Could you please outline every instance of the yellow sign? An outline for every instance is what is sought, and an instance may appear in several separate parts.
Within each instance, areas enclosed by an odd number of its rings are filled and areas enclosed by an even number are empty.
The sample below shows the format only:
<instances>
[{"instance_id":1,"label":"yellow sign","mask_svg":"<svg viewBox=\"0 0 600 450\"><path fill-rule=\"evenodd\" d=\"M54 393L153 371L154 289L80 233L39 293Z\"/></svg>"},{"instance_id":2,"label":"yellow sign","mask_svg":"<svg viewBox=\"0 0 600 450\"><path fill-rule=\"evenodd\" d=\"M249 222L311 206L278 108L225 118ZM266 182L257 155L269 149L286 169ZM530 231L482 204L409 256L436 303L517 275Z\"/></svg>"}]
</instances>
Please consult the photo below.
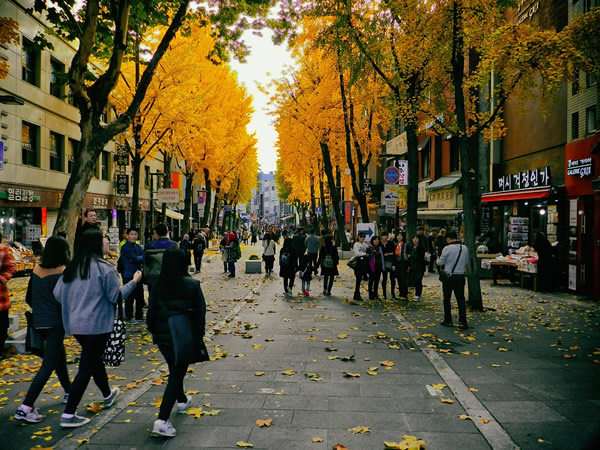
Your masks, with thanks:
<instances>
[{"instance_id":1,"label":"yellow sign","mask_svg":"<svg viewBox=\"0 0 600 450\"><path fill-rule=\"evenodd\" d=\"M448 189L435 190L429 192L428 207L430 209L451 209L456 208L456 188L450 188Z\"/></svg>"},{"instance_id":2,"label":"yellow sign","mask_svg":"<svg viewBox=\"0 0 600 450\"><path fill-rule=\"evenodd\" d=\"M399 187L398 190L398 207L401 208L406 209L407 207L407 188L405 187Z\"/></svg>"}]
</instances>

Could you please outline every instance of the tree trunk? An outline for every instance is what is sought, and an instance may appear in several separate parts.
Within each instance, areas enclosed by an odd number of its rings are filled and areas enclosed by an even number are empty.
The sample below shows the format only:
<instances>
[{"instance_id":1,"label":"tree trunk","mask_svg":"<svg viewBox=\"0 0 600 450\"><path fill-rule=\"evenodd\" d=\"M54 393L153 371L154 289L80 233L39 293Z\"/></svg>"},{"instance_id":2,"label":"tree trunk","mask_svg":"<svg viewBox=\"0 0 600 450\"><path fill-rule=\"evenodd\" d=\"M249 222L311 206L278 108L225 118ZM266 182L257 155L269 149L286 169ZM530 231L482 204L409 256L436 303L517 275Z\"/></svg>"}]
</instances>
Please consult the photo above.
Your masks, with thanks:
<instances>
[{"instance_id":1,"label":"tree trunk","mask_svg":"<svg viewBox=\"0 0 600 450\"><path fill-rule=\"evenodd\" d=\"M456 114L458 133L458 143L461 166L463 200L464 240L469 252L469 263L467 267L468 277L468 305L471 310L483 311L482 295L478 271L478 264L476 255L475 232L475 218L474 211L476 206L477 184L476 172L472 168L469 152L469 139L466 132L467 128L464 93L463 89L465 69L464 42L463 37L462 13L455 0L453 9L452 76L456 108Z\"/></svg>"},{"instance_id":2,"label":"tree trunk","mask_svg":"<svg viewBox=\"0 0 600 450\"><path fill-rule=\"evenodd\" d=\"M215 191L215 200L211 219L210 224L210 229L211 233L214 233L215 229L215 225L217 221L219 210L220 204L219 206L220 200L219 196L220 190L220 183L217 183L217 187Z\"/></svg>"},{"instance_id":3,"label":"tree trunk","mask_svg":"<svg viewBox=\"0 0 600 450\"><path fill-rule=\"evenodd\" d=\"M131 222L131 227L138 229L139 225L139 192L140 186L141 166L142 160L139 154L135 153L132 156L132 181L133 185L132 190ZM141 230L139 230L141 235Z\"/></svg>"},{"instance_id":4,"label":"tree trunk","mask_svg":"<svg viewBox=\"0 0 600 450\"><path fill-rule=\"evenodd\" d=\"M407 240L416 234L417 228L418 187L418 145L417 124L406 123L408 155L408 167L407 206L406 224Z\"/></svg>"},{"instance_id":5,"label":"tree trunk","mask_svg":"<svg viewBox=\"0 0 600 450\"><path fill-rule=\"evenodd\" d=\"M190 229L190 222L192 202L193 192L193 186L194 174L191 172L187 172L185 176L186 178L186 185L184 201L184 216L182 225L181 230L181 235L188 233Z\"/></svg>"},{"instance_id":6,"label":"tree trunk","mask_svg":"<svg viewBox=\"0 0 600 450\"><path fill-rule=\"evenodd\" d=\"M201 227L203 228L207 226L210 213L212 195L210 177L209 171L208 167L203 169L204 174L206 195L205 202L204 214L201 220Z\"/></svg>"},{"instance_id":7,"label":"tree trunk","mask_svg":"<svg viewBox=\"0 0 600 450\"><path fill-rule=\"evenodd\" d=\"M58 231L63 231L67 233L67 241L73 246L76 230L81 214L81 209L99 157L106 143L101 137L101 133L94 129L90 118L84 119L83 117L80 124L81 132L81 150L79 156L74 162L73 171L66 186L58 213L58 217L53 232L54 236Z\"/></svg>"},{"instance_id":8,"label":"tree trunk","mask_svg":"<svg viewBox=\"0 0 600 450\"><path fill-rule=\"evenodd\" d=\"M329 224L327 215L326 210L327 212L327 206L325 198L324 186L322 172L319 167L319 184L321 204L321 222L325 230L329 229Z\"/></svg>"},{"instance_id":9,"label":"tree trunk","mask_svg":"<svg viewBox=\"0 0 600 450\"><path fill-rule=\"evenodd\" d=\"M162 188L171 188L171 163L172 157L167 154L166 151L160 151L163 155L163 179ZM165 224L167 221L166 213L167 207L167 203L162 203L161 213L162 215L162 220Z\"/></svg>"},{"instance_id":10,"label":"tree trunk","mask_svg":"<svg viewBox=\"0 0 600 450\"><path fill-rule=\"evenodd\" d=\"M315 229L318 225L318 222L316 214L316 209L315 186L315 179L311 170L310 177L310 195L311 197L310 201L311 223L311 227Z\"/></svg>"},{"instance_id":11,"label":"tree trunk","mask_svg":"<svg viewBox=\"0 0 600 450\"><path fill-rule=\"evenodd\" d=\"M336 237L336 241L339 242L342 247L347 247L348 245L343 225L344 223L344 218L340 209L340 200L339 193L336 187L332 164L331 161L329 148L327 143L321 142L320 145L322 153L325 173L326 173L330 194L332 201L332 205L337 223Z\"/></svg>"}]
</instances>

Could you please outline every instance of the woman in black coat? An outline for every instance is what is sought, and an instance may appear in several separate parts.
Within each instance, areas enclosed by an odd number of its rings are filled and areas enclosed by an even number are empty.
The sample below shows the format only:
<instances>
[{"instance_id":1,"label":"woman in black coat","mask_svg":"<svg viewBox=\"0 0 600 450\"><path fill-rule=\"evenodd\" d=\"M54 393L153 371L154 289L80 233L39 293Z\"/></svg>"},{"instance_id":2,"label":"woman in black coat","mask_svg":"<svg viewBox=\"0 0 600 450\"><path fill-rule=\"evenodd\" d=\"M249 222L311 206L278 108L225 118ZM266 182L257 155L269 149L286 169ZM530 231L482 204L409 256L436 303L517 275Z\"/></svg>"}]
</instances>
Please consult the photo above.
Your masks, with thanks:
<instances>
[{"instance_id":1,"label":"woman in black coat","mask_svg":"<svg viewBox=\"0 0 600 450\"><path fill-rule=\"evenodd\" d=\"M415 286L415 294L413 298L414 301L420 301L423 287L422 281L425 271L425 248L421 245L419 245L419 239L418 235L414 235L407 247L407 251L409 270L409 279Z\"/></svg>"},{"instance_id":2,"label":"woman in black coat","mask_svg":"<svg viewBox=\"0 0 600 450\"><path fill-rule=\"evenodd\" d=\"M323 294L327 296L331 295L331 291L334 279L334 277L339 275L338 267L339 261L339 256L337 248L333 243L333 238L330 234L325 237L325 245L319 250L318 264L321 268L321 275L323 276L324 286Z\"/></svg>"},{"instance_id":3,"label":"woman in black coat","mask_svg":"<svg viewBox=\"0 0 600 450\"><path fill-rule=\"evenodd\" d=\"M169 317L181 314L185 312L189 313L196 328L198 340L204 336L206 307L205 301L199 281L190 277L187 268L187 263L185 253L174 246L165 251L160 275L151 292L147 315L147 326L153 337L153 341L159 348L169 367L169 375L158 417L154 424L152 436L174 437L177 431L168 420L173 406L177 401L177 412L183 414L191 404L191 397L186 396L183 386L183 380L188 368L188 364L175 365L175 358L172 339L168 322Z\"/></svg>"},{"instance_id":4,"label":"woman in black coat","mask_svg":"<svg viewBox=\"0 0 600 450\"><path fill-rule=\"evenodd\" d=\"M283 279L284 290L284 294L292 294L292 290L294 285L295 274L297 270L296 261L296 254L294 250L292 238L286 237L284 240L282 248L280 251L279 259L280 271L280 275Z\"/></svg>"}]
</instances>

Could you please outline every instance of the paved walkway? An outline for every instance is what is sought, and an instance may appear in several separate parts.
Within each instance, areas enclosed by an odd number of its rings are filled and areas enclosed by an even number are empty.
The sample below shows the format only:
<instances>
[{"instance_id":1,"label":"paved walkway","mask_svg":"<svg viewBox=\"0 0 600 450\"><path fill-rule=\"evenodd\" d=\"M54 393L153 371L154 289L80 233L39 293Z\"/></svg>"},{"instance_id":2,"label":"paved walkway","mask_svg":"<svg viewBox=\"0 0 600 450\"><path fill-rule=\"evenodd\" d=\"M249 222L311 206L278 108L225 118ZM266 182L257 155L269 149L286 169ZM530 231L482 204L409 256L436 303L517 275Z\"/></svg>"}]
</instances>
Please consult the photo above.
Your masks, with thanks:
<instances>
[{"instance_id":1,"label":"paved walkway","mask_svg":"<svg viewBox=\"0 0 600 450\"><path fill-rule=\"evenodd\" d=\"M126 390L113 409L95 414L84 410L82 406L102 397L92 384L79 412L93 417L91 424L69 432L58 427L62 390L52 378L38 405L47 418L39 425L24 425L9 420L29 383L17 380L30 378L38 358L22 356L0 363L0 429L4 437L10 434L11 444L2 448L56 447L139 448L161 447L184 448L237 448L245 442L264 449L330 449L338 443L350 449L384 449L384 441L399 442L408 434L424 440L428 449L543 448L583 448L600 425L600 395L594 387L600 377L600 334L598 305L562 300L503 285L494 287L482 282L488 312L469 314L470 330L449 329L439 325L442 315L437 277L428 275L422 303L383 301L355 305L349 300L354 281L345 265L330 298L317 295L322 289L319 280L313 280L312 297L284 297L279 277L244 274L241 262L237 279L226 279L219 261L205 265L200 278L208 303L209 350L216 360L193 366L184 382L193 399L194 415L171 415L178 437L169 440L148 437L164 387L164 362L141 325L133 327L129 336L127 361L122 367L110 370L112 382ZM255 421L271 419L270 426L259 427ZM260 253L257 246L243 253ZM70 359L77 358L74 347Z\"/></svg>"}]
</instances>

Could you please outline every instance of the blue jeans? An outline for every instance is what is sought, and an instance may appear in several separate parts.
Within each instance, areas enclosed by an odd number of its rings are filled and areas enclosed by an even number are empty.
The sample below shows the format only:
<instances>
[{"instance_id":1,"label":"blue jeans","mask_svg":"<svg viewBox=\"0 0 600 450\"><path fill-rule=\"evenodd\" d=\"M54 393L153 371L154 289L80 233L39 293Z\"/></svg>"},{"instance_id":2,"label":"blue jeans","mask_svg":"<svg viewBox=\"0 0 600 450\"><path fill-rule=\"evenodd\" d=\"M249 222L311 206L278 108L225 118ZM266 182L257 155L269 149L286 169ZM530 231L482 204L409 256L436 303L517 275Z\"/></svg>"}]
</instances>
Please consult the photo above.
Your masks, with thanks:
<instances>
[{"instance_id":1,"label":"blue jeans","mask_svg":"<svg viewBox=\"0 0 600 450\"><path fill-rule=\"evenodd\" d=\"M230 275L233 276L235 276L235 263L230 263L232 262L228 263Z\"/></svg>"}]
</instances>

